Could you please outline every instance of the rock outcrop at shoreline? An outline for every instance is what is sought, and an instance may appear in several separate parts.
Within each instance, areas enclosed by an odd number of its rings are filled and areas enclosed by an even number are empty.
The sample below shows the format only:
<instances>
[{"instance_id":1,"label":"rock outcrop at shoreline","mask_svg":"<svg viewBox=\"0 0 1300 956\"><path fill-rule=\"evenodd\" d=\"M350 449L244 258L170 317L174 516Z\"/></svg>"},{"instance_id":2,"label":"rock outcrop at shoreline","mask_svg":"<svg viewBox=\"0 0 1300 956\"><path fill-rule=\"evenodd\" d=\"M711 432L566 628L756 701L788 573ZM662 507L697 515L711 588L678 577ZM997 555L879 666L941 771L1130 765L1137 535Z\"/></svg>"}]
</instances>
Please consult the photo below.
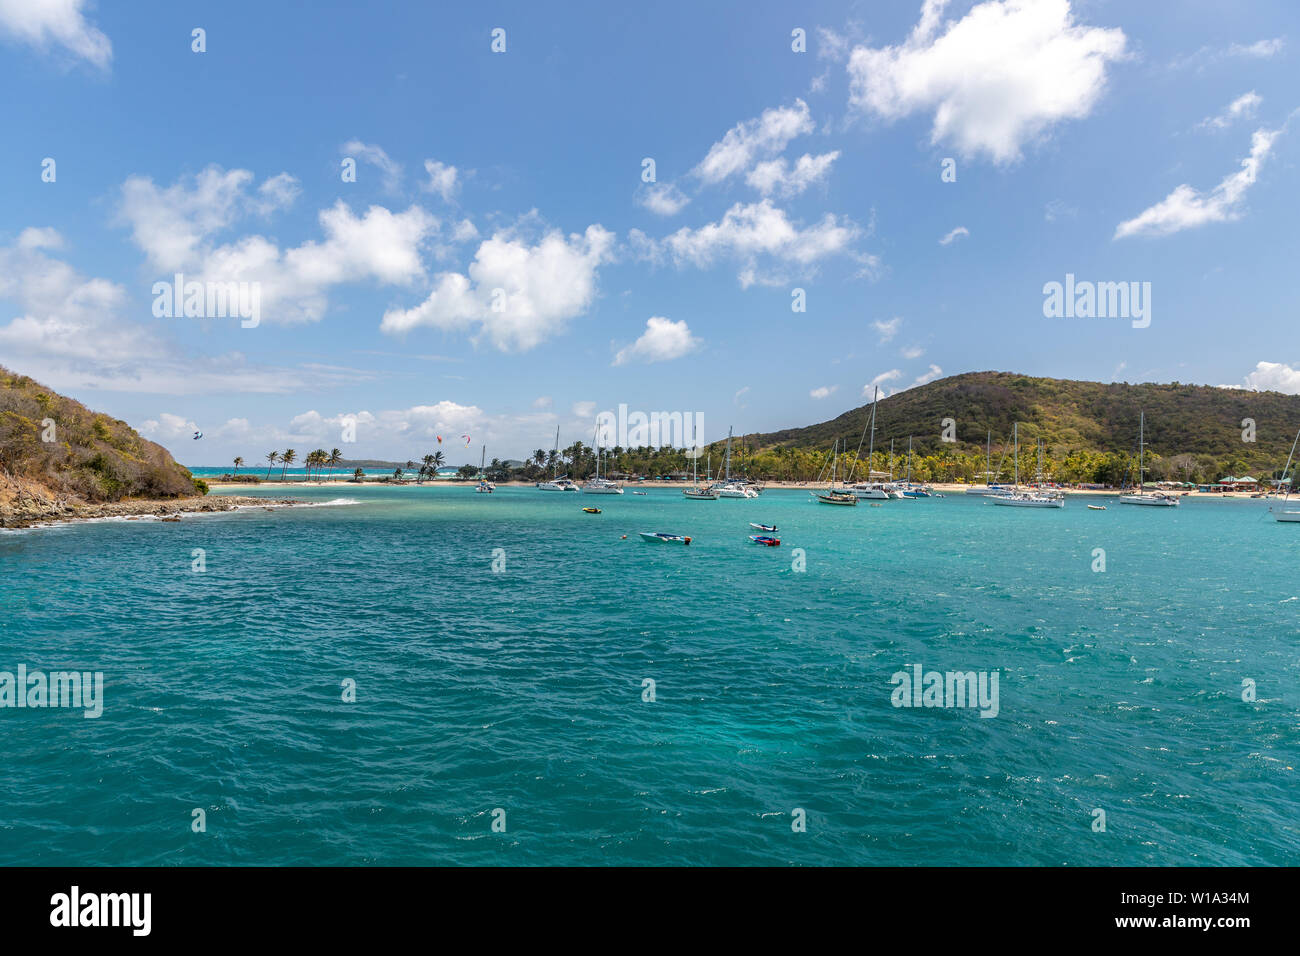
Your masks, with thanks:
<instances>
[{"instance_id":1,"label":"rock outcrop at shoreline","mask_svg":"<svg viewBox=\"0 0 1300 956\"><path fill-rule=\"evenodd\" d=\"M166 519L177 519L189 514L228 512L243 507L264 507L292 505L297 502L290 499L238 496L194 496L163 499L132 499L110 502L88 502L77 497L53 492L39 483L0 475L0 529L19 529L52 522L115 517L158 517Z\"/></svg>"}]
</instances>

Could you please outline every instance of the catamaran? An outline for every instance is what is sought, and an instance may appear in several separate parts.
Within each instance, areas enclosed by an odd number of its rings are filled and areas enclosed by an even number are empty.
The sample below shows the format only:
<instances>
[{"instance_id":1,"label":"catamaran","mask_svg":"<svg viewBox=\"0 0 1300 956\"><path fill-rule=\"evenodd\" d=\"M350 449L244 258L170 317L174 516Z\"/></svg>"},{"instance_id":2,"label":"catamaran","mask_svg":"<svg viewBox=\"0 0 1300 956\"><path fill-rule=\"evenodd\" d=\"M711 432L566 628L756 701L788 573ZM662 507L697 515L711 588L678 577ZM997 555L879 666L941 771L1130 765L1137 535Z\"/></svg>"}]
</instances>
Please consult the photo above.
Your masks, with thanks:
<instances>
[{"instance_id":1,"label":"catamaran","mask_svg":"<svg viewBox=\"0 0 1300 956\"><path fill-rule=\"evenodd\" d=\"M1018 451L1018 422L1013 425L1013 439L1015 454L1014 490L1004 494L988 496L992 504L1002 506L1028 508L1063 508L1065 504L1064 496L1039 492L1023 492L1019 490Z\"/></svg>"},{"instance_id":2,"label":"catamaran","mask_svg":"<svg viewBox=\"0 0 1300 956\"><path fill-rule=\"evenodd\" d=\"M598 437L593 443L596 447L596 471L594 477L585 482L581 488L583 494L615 494L620 495L624 494L624 489L620 484L607 478L602 478L600 474L601 452Z\"/></svg>"},{"instance_id":3,"label":"catamaran","mask_svg":"<svg viewBox=\"0 0 1300 956\"><path fill-rule=\"evenodd\" d=\"M1119 502L1124 504L1165 507L1175 507L1179 505L1179 498L1160 492L1146 493L1144 487L1144 448L1146 443L1144 439L1144 412L1140 412L1139 450L1139 489L1138 494L1120 495Z\"/></svg>"},{"instance_id":4,"label":"catamaran","mask_svg":"<svg viewBox=\"0 0 1300 956\"><path fill-rule=\"evenodd\" d=\"M1293 508L1288 509L1287 505L1293 481L1288 476L1295 453L1297 443L1300 443L1300 432L1299 430L1280 480L1280 484L1286 484L1286 491L1280 506L1270 506L1270 511L1274 516L1276 521L1283 522L1300 522L1300 511Z\"/></svg>"},{"instance_id":5,"label":"catamaran","mask_svg":"<svg viewBox=\"0 0 1300 956\"><path fill-rule=\"evenodd\" d=\"M832 470L830 487L824 492L811 492L813 499L819 503L846 506L855 506L858 502L858 498L852 492L836 487L837 464L839 440L836 439L831 458Z\"/></svg>"},{"instance_id":6,"label":"catamaran","mask_svg":"<svg viewBox=\"0 0 1300 956\"><path fill-rule=\"evenodd\" d=\"M550 481L541 481L536 484L537 490L550 491L567 491L578 492L578 486L566 476L558 476L558 467L559 461L558 450L559 428L557 427L553 457L554 464L553 477Z\"/></svg>"},{"instance_id":7,"label":"catamaran","mask_svg":"<svg viewBox=\"0 0 1300 956\"><path fill-rule=\"evenodd\" d=\"M859 498L882 500L888 500L892 497L889 492L881 482L871 480L873 476L871 465L873 461L875 424L876 420L876 410L878 399L878 387L873 395L872 409L869 424L864 430L864 437L868 428L870 433L869 450L867 462L867 481L855 483L851 487L852 493ZM848 480L852 481L852 470ZM860 454L861 438L858 450ZM854 466L856 468L856 460Z\"/></svg>"},{"instance_id":8,"label":"catamaran","mask_svg":"<svg viewBox=\"0 0 1300 956\"><path fill-rule=\"evenodd\" d=\"M730 471L731 457L732 431L729 426L729 431L726 449L725 464L725 476L723 480L715 482L710 486L710 490L716 491L719 498L743 499L752 498L757 498L759 493L746 482L739 479L732 479Z\"/></svg>"}]
</instances>

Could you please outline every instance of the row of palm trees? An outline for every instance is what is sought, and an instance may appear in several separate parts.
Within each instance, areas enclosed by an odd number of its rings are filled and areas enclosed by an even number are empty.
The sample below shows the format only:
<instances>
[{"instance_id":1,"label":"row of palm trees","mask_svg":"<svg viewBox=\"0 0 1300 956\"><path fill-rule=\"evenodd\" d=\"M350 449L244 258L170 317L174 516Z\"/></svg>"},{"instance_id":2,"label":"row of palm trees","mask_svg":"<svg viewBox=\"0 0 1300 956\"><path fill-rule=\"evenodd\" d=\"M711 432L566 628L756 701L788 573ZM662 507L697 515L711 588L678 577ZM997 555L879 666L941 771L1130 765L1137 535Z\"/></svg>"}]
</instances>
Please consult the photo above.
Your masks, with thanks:
<instances>
[{"instance_id":1,"label":"row of palm trees","mask_svg":"<svg viewBox=\"0 0 1300 956\"><path fill-rule=\"evenodd\" d=\"M338 467L345 458L339 448L335 448L328 452L323 449L318 449L307 454L303 461L306 468L306 480L312 480L314 470ZM406 471L415 471L419 481L435 478L438 469L445 465L445 456L441 450L424 456L418 469L414 460L406 461ZM298 460L296 450L291 448L284 451L274 450L265 455L268 466L265 480L269 480L275 464L281 464L281 482L286 479L287 468ZM364 476L364 469L356 468L351 478L360 481ZM235 475L244 463L243 457L234 457ZM400 467L394 473L393 477L401 479L406 475ZM316 476L319 481L319 471Z\"/></svg>"},{"instance_id":2,"label":"row of palm trees","mask_svg":"<svg viewBox=\"0 0 1300 956\"><path fill-rule=\"evenodd\" d=\"M313 470L338 467L344 459L341 449L335 448L328 452L323 449L318 449L307 454L303 460L306 470L306 480L311 480ZM270 479L272 469L276 463L281 463L281 481L285 480L287 468L298 460L296 450L290 448L282 452L274 450L265 455L268 465L266 480ZM233 460L237 474L239 466L245 463L241 456ZM316 477L320 477L319 472Z\"/></svg>"}]
</instances>

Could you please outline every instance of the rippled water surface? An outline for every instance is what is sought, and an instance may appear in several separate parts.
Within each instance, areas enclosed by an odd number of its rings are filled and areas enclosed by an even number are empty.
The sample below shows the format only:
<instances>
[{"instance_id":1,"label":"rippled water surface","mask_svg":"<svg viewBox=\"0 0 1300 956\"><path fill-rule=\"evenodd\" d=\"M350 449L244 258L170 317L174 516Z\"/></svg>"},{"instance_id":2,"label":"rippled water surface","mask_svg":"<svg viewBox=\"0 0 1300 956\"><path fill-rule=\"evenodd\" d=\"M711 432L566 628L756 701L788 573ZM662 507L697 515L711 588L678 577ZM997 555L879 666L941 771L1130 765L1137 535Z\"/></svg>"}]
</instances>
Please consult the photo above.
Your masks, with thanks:
<instances>
[{"instance_id":1,"label":"rippled water surface","mask_svg":"<svg viewBox=\"0 0 1300 956\"><path fill-rule=\"evenodd\" d=\"M1300 858L1299 527L1267 520L1261 502L1187 501L1177 511L1117 506L1096 513L1074 498L1063 511L1008 510L958 496L845 509L814 505L803 491L772 491L755 501L688 502L673 490L594 498L505 487L489 497L461 487L293 489L320 507L193 517L177 523L115 521L0 534L0 669L104 671L104 715L91 720L72 710L0 709L0 864L1295 864ZM1000 712L892 707L890 676L918 664L929 670L998 671ZM781 548L751 546L748 521L779 524ZM690 533L690 547L643 544L637 531ZM191 832L193 809L206 810L207 832ZM791 831L794 808L806 810L807 833ZM492 832L493 809L505 810L506 832ZM356 703L342 701L344 680L356 680ZM1242 701L1245 679L1257 682L1257 701ZM1106 811L1106 832L1092 831L1095 808ZM192 572L193 550L203 549L206 572ZM792 571L794 548L804 549L806 571ZM1105 549L1106 572L1094 573L1095 548ZM655 702L642 701L644 679L655 681Z\"/></svg>"}]
</instances>

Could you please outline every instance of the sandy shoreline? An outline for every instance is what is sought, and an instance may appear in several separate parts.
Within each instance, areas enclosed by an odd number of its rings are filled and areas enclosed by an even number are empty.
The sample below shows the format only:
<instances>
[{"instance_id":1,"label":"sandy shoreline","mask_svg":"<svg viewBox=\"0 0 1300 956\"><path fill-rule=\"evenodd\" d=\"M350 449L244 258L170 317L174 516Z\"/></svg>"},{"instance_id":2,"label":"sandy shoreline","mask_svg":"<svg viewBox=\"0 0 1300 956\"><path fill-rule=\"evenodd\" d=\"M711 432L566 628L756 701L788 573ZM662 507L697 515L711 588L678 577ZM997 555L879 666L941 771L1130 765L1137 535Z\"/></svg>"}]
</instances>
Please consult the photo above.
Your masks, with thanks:
<instances>
[{"instance_id":1,"label":"sandy shoreline","mask_svg":"<svg viewBox=\"0 0 1300 956\"><path fill-rule=\"evenodd\" d=\"M349 492L369 488L432 488L473 492L476 482L439 480L421 483L371 481L359 482L341 479L336 481L271 481L258 484L235 482L207 482L211 489L224 491L232 489L269 488L285 489L327 487ZM643 489L682 489L690 486L690 482L668 481L639 481L623 483L627 492ZM1214 500L1227 498L1252 499L1252 492L1205 493L1194 491L1170 491L1172 495ZM825 483L807 482L769 481L763 485L769 489L812 490L826 487ZM1063 489L1070 496L1114 497L1131 491L1115 489ZM933 482L926 485L943 495L962 495L969 486L961 483L941 483ZM498 487L534 487L535 482L514 481L496 483ZM1158 490L1149 484L1147 491Z\"/></svg>"}]
</instances>

